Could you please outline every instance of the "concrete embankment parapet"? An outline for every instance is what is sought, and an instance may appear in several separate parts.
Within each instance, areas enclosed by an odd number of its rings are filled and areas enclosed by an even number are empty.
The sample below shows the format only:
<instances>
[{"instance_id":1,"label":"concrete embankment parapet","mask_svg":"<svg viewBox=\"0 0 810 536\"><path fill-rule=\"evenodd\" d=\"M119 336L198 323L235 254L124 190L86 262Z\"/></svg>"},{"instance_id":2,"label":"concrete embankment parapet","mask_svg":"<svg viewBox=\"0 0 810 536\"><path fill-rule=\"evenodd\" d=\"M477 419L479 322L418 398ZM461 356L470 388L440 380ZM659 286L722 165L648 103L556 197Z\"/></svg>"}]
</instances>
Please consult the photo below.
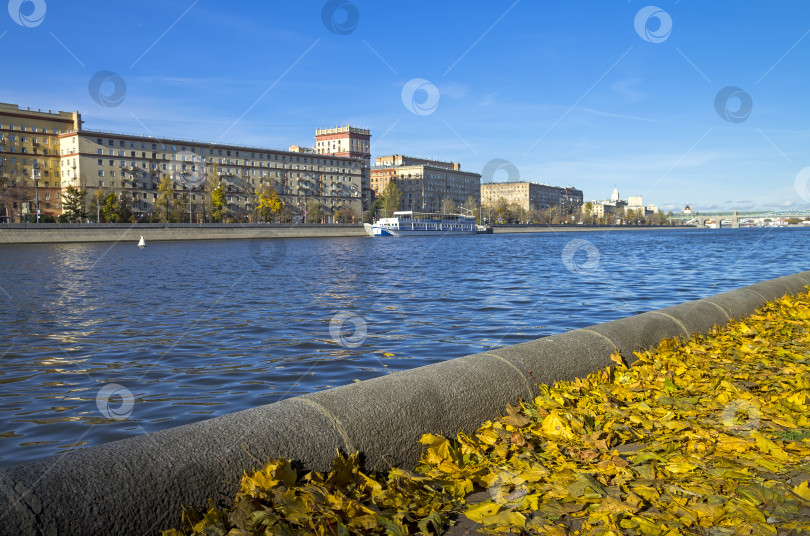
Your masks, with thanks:
<instances>
[{"instance_id":1,"label":"concrete embankment parapet","mask_svg":"<svg viewBox=\"0 0 810 536\"><path fill-rule=\"evenodd\" d=\"M536 381L546 383L582 376L611 364L610 355L617 350L631 362L633 351L654 346L663 338L692 336L750 313L769 300L803 291L810 283L810 272L802 272L691 302L569 332L290 399L224 416L15 466L0 471L0 535L53 534L65 535L152 534L178 524L180 505L205 508L207 498L234 497L243 472L257 467L257 460L282 457L297 460L305 469L327 470L337 450L364 452L367 468L412 467L420 455L419 437L425 432L453 435L462 430L475 430L482 422L499 416L506 404L537 395Z\"/></svg>"},{"instance_id":2,"label":"concrete embankment parapet","mask_svg":"<svg viewBox=\"0 0 810 536\"><path fill-rule=\"evenodd\" d=\"M345 237L369 237L361 224L344 225L338 224L185 224L16 224L0 226L0 244L108 242L137 242L142 235L147 243L154 241L189 240L218 240L284 238ZM664 226L644 226L558 225L499 225L494 228L494 233L522 233L604 231L616 230L629 231L662 231L695 228L687 226L670 227Z\"/></svg>"},{"instance_id":3,"label":"concrete embankment parapet","mask_svg":"<svg viewBox=\"0 0 810 536\"><path fill-rule=\"evenodd\" d=\"M138 242L141 235L148 242L155 241L186 240L218 240L284 238L345 237L368 236L361 224L353 225L340 225L302 224L298 225L270 224L141 224L134 225L118 224L68 224L62 225L42 224L0 226L0 244L106 242Z\"/></svg>"}]
</instances>

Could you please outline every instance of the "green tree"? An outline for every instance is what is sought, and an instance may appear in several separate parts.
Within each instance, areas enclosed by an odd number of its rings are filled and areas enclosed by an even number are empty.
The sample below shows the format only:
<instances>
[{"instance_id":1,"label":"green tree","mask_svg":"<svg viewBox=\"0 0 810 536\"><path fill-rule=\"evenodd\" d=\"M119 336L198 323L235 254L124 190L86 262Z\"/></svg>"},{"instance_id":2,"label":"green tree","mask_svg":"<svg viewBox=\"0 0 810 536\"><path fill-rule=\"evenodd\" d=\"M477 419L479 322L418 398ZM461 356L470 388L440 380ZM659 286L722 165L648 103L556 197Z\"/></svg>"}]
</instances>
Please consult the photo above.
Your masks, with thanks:
<instances>
[{"instance_id":1,"label":"green tree","mask_svg":"<svg viewBox=\"0 0 810 536\"><path fill-rule=\"evenodd\" d=\"M262 218L265 223L275 215L280 213L282 208L282 203L280 198L275 189L271 187L267 188L263 188L259 191L258 198L257 211L260 218Z\"/></svg>"},{"instance_id":2,"label":"green tree","mask_svg":"<svg viewBox=\"0 0 810 536\"><path fill-rule=\"evenodd\" d=\"M308 200L306 207L307 207L306 220L307 223L319 223L323 216L323 206L319 201L315 200Z\"/></svg>"},{"instance_id":3,"label":"green tree","mask_svg":"<svg viewBox=\"0 0 810 536\"><path fill-rule=\"evenodd\" d=\"M69 223L77 223L85 220L89 217L85 207L85 200L87 192L84 190L80 190L71 185L65 191L62 195L62 207L65 220Z\"/></svg>"},{"instance_id":4,"label":"green tree","mask_svg":"<svg viewBox=\"0 0 810 536\"><path fill-rule=\"evenodd\" d=\"M382 207L385 217L391 217L395 211L399 210L402 193L394 180L388 182L382 194Z\"/></svg>"},{"instance_id":5,"label":"green tree","mask_svg":"<svg viewBox=\"0 0 810 536\"><path fill-rule=\"evenodd\" d=\"M365 213L363 219L364 223L373 223L379 211L383 210L383 204L384 200L381 196L377 196L373 202L370 207Z\"/></svg>"},{"instance_id":6,"label":"green tree","mask_svg":"<svg viewBox=\"0 0 810 536\"><path fill-rule=\"evenodd\" d=\"M116 221L119 223L134 223L138 221L132 210L133 204L132 195L124 190L119 196L116 202Z\"/></svg>"}]
</instances>

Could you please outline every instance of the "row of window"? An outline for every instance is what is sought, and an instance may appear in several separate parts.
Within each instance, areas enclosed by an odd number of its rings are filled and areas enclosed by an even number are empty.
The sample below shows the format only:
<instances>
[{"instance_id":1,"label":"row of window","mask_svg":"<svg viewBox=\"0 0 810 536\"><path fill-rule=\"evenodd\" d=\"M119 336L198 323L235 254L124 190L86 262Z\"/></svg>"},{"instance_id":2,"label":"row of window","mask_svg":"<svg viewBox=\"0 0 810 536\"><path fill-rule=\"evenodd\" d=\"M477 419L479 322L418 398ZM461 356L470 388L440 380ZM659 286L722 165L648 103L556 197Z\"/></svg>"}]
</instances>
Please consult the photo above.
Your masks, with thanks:
<instances>
[{"instance_id":1,"label":"row of window","mask_svg":"<svg viewBox=\"0 0 810 536\"><path fill-rule=\"evenodd\" d=\"M264 167L264 161L259 163L244 161L240 164L240 160L222 159L217 159L217 164L222 165L240 165L252 167ZM184 155L178 155L172 154L170 160L166 154L162 154L162 159L166 160L188 162L199 162L199 161ZM108 150L108 156L113 156L126 157L126 151L120 150L116 153L112 150ZM331 167L322 171L348 173L349 171L345 168L337 168ZM287 164L268 164L267 168L288 169ZM314 166L304 166L303 169L308 170L315 171ZM97 155L104 156L103 149L97 149ZM130 151L130 158L137 158L135 151ZM151 159L157 159L157 153L151 153ZM140 158L147 158L146 153L142 152ZM294 170L302 169L301 166L296 164ZM213 159L209 159L209 163L213 163ZM137 166L134 161L132 166ZM289 169L293 169L291 163ZM182 158L175 158L178 156Z\"/></svg>"},{"instance_id":2,"label":"row of window","mask_svg":"<svg viewBox=\"0 0 810 536\"><path fill-rule=\"evenodd\" d=\"M28 169L27 168L23 168L21 172L22 175L29 175ZM10 175L16 175L17 173L17 169L13 167L10 171ZM50 172L48 171L44 171L43 174L44 176L48 177L50 176ZM38 180L38 178L34 177L35 180Z\"/></svg>"},{"instance_id":3,"label":"row of window","mask_svg":"<svg viewBox=\"0 0 810 536\"><path fill-rule=\"evenodd\" d=\"M182 170L173 165L162 164L160 169L167 171L177 171L196 172L195 166L188 167L183 165ZM230 176L241 176L238 169L223 168L221 171L221 180L228 181ZM353 177L345 176L335 176L327 175L320 178L334 182L353 182ZM252 176L280 178L276 173L268 172L252 170L247 176ZM299 173L288 173L285 178L297 178L314 179L314 175L303 174ZM115 171L111 170L99 169L97 172L98 176L103 176L109 172L111 176L115 176ZM71 176L71 170L62 171L61 176ZM121 169L126 168L126 162L120 161L118 167ZM154 170L159 169L157 164L153 164L150 169ZM110 160L108 166L115 167L114 161ZM131 170L126 172L122 172L122 177L125 173L133 175ZM102 160L98 159L98 165L104 165ZM147 168L144 163L140 168L146 170ZM134 162L132 167L137 167Z\"/></svg>"},{"instance_id":4,"label":"row of window","mask_svg":"<svg viewBox=\"0 0 810 536\"><path fill-rule=\"evenodd\" d=\"M289 156L289 161L317 164L322 165L339 165L336 161L330 160L325 164L325 160L321 159L293 156ZM154 143L148 144L145 142L140 142L140 149L146 149L149 144L152 151L157 151L159 145L162 151L166 151L169 146L172 152L178 152L178 146ZM232 156L239 157L242 152L244 157L248 158L248 151L244 151L221 149L217 149L216 156ZM264 160L279 160L279 155L275 154L271 155L266 153L262 153L250 152L250 158ZM189 152L202 155L206 154L206 148L180 146L180 152ZM106 145L109 147L115 147L115 140L108 138ZM103 138L97 138L96 143L101 146L105 146ZM123 140L118 140L118 147L126 147L126 142ZM138 142L130 141L130 148L138 148ZM215 155L214 149L207 149L209 155ZM287 155L281 155L281 161L287 161ZM356 167L356 163L350 163L351 167Z\"/></svg>"},{"instance_id":5,"label":"row of window","mask_svg":"<svg viewBox=\"0 0 810 536\"><path fill-rule=\"evenodd\" d=\"M47 134L48 130L44 127L37 127L33 126L19 125L19 131L24 132L28 131L33 132L39 132ZM5 129L12 131L16 130L14 123L5 125ZM52 134L59 134L58 129L52 129ZM0 124L0 130L4 128L3 124Z\"/></svg>"},{"instance_id":6,"label":"row of window","mask_svg":"<svg viewBox=\"0 0 810 536\"><path fill-rule=\"evenodd\" d=\"M42 185L38 185L36 186L41 186L43 188L50 188L50 182L48 181L44 181ZM53 188L60 188L60 184L57 180L56 182L55 180ZM11 181L11 187L16 187L17 183L15 179ZM29 185L25 185L29 187L31 186Z\"/></svg>"},{"instance_id":7,"label":"row of window","mask_svg":"<svg viewBox=\"0 0 810 536\"><path fill-rule=\"evenodd\" d=\"M0 146L0 152L6 152L15 153L17 152L17 148L13 146L7 148L4 146ZM21 147L20 153L24 154L28 154L28 151L26 147ZM49 155L49 149L43 149L43 155L45 156ZM33 154L39 154L38 149L33 147Z\"/></svg>"},{"instance_id":8,"label":"row of window","mask_svg":"<svg viewBox=\"0 0 810 536\"><path fill-rule=\"evenodd\" d=\"M44 167L48 167L51 160L47 159L43 159L41 165L39 159L33 158L30 161L31 164L36 167L42 166ZM17 164L17 157L12 157L8 159L10 164L15 165ZM21 158L21 165L28 165L29 163L28 158ZM54 168L56 166L54 160Z\"/></svg>"},{"instance_id":9,"label":"row of window","mask_svg":"<svg viewBox=\"0 0 810 536\"><path fill-rule=\"evenodd\" d=\"M33 144L43 144L47 145L49 142L49 138L29 138L25 136L20 136L18 140L16 135L11 135L7 136L3 135L0 135L0 140L6 140L7 137L9 141L15 143L18 141L21 143L26 143L30 142ZM56 146L60 145L57 138L50 138L52 142L52 145Z\"/></svg>"}]
</instances>

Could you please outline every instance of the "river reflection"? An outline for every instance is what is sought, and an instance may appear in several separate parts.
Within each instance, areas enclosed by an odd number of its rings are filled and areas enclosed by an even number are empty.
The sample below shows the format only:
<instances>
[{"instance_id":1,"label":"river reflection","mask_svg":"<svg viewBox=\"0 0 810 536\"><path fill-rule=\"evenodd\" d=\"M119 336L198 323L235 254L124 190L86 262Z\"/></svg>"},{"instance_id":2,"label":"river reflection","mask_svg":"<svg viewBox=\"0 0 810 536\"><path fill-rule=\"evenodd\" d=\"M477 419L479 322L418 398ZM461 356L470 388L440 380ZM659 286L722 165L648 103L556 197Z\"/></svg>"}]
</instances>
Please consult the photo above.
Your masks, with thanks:
<instances>
[{"instance_id":1,"label":"river reflection","mask_svg":"<svg viewBox=\"0 0 810 536\"><path fill-rule=\"evenodd\" d=\"M145 249L128 243L0 246L2 277L0 284L0 464L6 465L211 417L294 396L647 311L807 269L807 231L800 229L743 229L520 234L417 239L350 238L152 243ZM109 417L128 402L119 396L99 405L99 389L109 384L118 384L132 394L132 409L121 421ZM573 271L563 261L563 250L573 240L585 240L598 254L598 263L590 268L587 248L575 254Z\"/></svg>"}]
</instances>

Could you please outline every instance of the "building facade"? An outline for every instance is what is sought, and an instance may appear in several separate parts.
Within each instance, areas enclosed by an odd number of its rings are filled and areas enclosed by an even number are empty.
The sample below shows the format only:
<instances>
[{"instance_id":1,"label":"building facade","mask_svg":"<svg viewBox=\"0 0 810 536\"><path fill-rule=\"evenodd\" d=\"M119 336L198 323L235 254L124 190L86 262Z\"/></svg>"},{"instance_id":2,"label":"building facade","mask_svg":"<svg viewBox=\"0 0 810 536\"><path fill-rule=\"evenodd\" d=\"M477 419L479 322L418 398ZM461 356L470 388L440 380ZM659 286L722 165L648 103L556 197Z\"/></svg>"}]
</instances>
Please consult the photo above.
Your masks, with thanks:
<instances>
[{"instance_id":1,"label":"building facade","mask_svg":"<svg viewBox=\"0 0 810 536\"><path fill-rule=\"evenodd\" d=\"M61 214L61 191L59 135L66 131L81 129L82 121L79 112L48 111L25 109L13 104L0 103L0 222L17 222L27 219L36 221L37 211L40 217L56 217Z\"/></svg>"},{"instance_id":2,"label":"building facade","mask_svg":"<svg viewBox=\"0 0 810 536\"><path fill-rule=\"evenodd\" d=\"M625 201L621 198L617 187L614 189L609 200L591 201L591 208L590 213L592 217L599 218L604 218L609 215L619 217L623 217L627 210L632 210L638 214L644 216L655 214L658 210L657 206L653 204L646 206L643 203L643 196L629 196ZM583 203L583 213L587 207Z\"/></svg>"},{"instance_id":3,"label":"building facade","mask_svg":"<svg viewBox=\"0 0 810 536\"><path fill-rule=\"evenodd\" d=\"M471 197L475 200L476 204L480 204L480 174L462 171L459 163L416 158L400 155L376 157L375 165L371 170L371 188L377 196L382 193L389 182L394 181L402 193L399 210L411 210L421 212L440 212L444 199L449 199L459 207Z\"/></svg>"},{"instance_id":4,"label":"building facade","mask_svg":"<svg viewBox=\"0 0 810 536\"><path fill-rule=\"evenodd\" d=\"M314 152L321 155L330 155L358 159L362 162L361 175L361 193L363 205L363 210L367 210L373 200L373 193L370 186L370 171L371 167L370 138L370 129L345 126L334 128L317 129L315 136L316 141Z\"/></svg>"},{"instance_id":5,"label":"building facade","mask_svg":"<svg viewBox=\"0 0 810 536\"><path fill-rule=\"evenodd\" d=\"M320 201L324 211L324 221L329 224L335 211L344 207L353 211L359 220L362 208L361 195L363 162L359 159L299 151L284 151L263 148L81 130L73 130L60 135L60 174L63 187L74 186L88 192L87 198L91 199L98 189L116 193L121 201L129 204L136 219L145 220L151 215L159 198L158 187L165 177L171 179L173 197L188 216L188 221L205 221L210 215L210 196L212 184L217 180L224 187L227 212L231 218L240 221L253 221L259 191L264 188L275 188L285 206L291 209L294 221L304 221L309 201Z\"/></svg>"},{"instance_id":6,"label":"building facade","mask_svg":"<svg viewBox=\"0 0 810 536\"><path fill-rule=\"evenodd\" d=\"M560 187L530 182L500 182L496 183L481 183L481 202L482 206L494 207L502 199L509 204L515 204L528 212L558 205L563 213L570 214L575 209L582 205L583 195L582 191L571 186Z\"/></svg>"}]
</instances>

